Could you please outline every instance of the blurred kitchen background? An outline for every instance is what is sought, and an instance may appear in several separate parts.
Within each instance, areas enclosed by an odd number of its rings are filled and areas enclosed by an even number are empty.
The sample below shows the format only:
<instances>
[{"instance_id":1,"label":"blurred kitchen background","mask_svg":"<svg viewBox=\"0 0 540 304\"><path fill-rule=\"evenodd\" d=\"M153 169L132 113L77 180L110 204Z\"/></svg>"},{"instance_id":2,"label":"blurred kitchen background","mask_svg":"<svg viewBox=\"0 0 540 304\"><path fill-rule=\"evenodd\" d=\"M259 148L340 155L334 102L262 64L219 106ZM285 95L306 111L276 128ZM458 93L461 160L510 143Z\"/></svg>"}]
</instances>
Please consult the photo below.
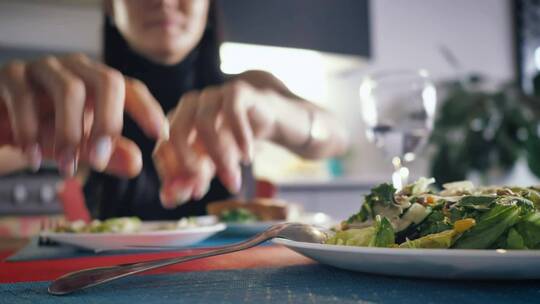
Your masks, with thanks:
<instances>
[{"instance_id":1,"label":"blurred kitchen background","mask_svg":"<svg viewBox=\"0 0 540 304\"><path fill-rule=\"evenodd\" d=\"M269 144L259 146L255 166L257 176L275 182L282 198L302 204L306 210L326 212L339 219L358 209L363 195L372 185L390 179L392 167L376 148L366 140L358 102L358 88L363 76L370 71L390 69L427 69L440 88L439 103L459 101L470 104L479 99L489 105L493 97L503 95L502 100L521 109L521 96L512 95L515 86L534 96L534 80L540 64L540 8L539 1L525 0L415 0L403 1L381 0L297 0L279 1L257 0L217 0L221 6L225 41L221 49L223 72L233 74L249 69L261 69L271 71L295 92L335 112L347 125L353 141L349 153L341 158L318 162L307 162ZM100 0L0 0L0 64L14 58L33 58L48 54L83 52L99 59L102 42L101 33L103 18ZM505 182L513 184L537 183L535 151L540 147L526 138L538 139L535 121L527 111L528 124L510 123L509 143L489 138L479 141L486 151L470 151L459 145L470 132L467 122L454 144L435 140L411 166L412 177L432 175L433 167L439 165L439 178L466 177L479 182ZM24 173L11 174L0 178L0 215L18 234L30 229L17 216L61 213L56 193L56 185L60 180L51 164L35 175ZM473 124L472 133L483 129L482 119L505 114L506 108L487 108ZM16 160L2 156L0 172L6 172ZM536 100L532 96L525 108L534 113ZM451 149L458 150L457 156L443 154Z\"/></svg>"}]
</instances>

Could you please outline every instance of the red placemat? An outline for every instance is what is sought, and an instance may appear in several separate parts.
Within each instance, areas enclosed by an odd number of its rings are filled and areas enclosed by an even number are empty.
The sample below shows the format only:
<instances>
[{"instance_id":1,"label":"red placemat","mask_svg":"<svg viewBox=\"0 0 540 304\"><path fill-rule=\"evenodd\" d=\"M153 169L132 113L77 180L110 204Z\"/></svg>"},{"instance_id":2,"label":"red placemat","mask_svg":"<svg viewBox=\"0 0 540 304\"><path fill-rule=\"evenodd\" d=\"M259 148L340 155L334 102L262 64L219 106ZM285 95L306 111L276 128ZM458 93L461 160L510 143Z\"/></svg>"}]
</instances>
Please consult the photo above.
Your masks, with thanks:
<instances>
[{"instance_id":1,"label":"red placemat","mask_svg":"<svg viewBox=\"0 0 540 304\"><path fill-rule=\"evenodd\" d=\"M12 252L0 252L0 283L7 283L52 280L66 273L92 267L106 266L162 258L177 257L204 251L200 249L177 252L144 253L114 256L90 257L71 259L48 260L17 262L8 262L2 261ZM243 251L179 264L149 272L149 274L176 272L242 269L265 267L274 267L309 264L313 261L282 246L267 246L265 247L257 247Z\"/></svg>"}]
</instances>

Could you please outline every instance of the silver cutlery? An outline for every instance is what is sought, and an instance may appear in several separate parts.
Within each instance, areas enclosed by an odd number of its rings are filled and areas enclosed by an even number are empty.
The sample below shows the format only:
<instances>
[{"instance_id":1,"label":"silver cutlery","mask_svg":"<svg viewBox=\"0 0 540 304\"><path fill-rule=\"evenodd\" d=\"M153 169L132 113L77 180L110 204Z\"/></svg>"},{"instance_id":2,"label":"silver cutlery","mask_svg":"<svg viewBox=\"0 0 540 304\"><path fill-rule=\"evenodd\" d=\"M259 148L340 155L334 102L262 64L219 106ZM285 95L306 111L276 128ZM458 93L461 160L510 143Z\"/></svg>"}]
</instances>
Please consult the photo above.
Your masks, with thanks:
<instances>
[{"instance_id":1,"label":"silver cutlery","mask_svg":"<svg viewBox=\"0 0 540 304\"><path fill-rule=\"evenodd\" d=\"M158 268L189 261L244 250L253 247L273 238L282 238L300 242L323 243L329 236L326 230L310 225L295 223L284 223L275 225L265 231L245 241L235 244L220 247L203 253L180 257L154 260L104 267L92 268L69 273L59 278L52 282L48 289L49 293L55 295L64 295L82 289L98 285L135 274Z\"/></svg>"},{"instance_id":2,"label":"silver cutlery","mask_svg":"<svg viewBox=\"0 0 540 304\"><path fill-rule=\"evenodd\" d=\"M241 164L241 173L242 181L240 190L238 196L239 199L247 202L251 202L255 199L256 195L256 180L253 173L253 167L251 163L249 164Z\"/></svg>"}]
</instances>

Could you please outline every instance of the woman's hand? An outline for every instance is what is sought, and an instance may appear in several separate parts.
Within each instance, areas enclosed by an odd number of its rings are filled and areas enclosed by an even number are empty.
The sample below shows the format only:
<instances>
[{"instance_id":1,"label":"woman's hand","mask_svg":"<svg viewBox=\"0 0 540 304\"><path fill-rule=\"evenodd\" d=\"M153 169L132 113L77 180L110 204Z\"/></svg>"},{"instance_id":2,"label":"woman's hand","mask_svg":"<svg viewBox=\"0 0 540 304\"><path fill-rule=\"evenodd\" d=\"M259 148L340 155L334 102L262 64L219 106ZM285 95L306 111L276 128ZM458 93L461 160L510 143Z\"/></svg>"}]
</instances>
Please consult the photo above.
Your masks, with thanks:
<instances>
[{"instance_id":1,"label":"woman's hand","mask_svg":"<svg viewBox=\"0 0 540 304\"><path fill-rule=\"evenodd\" d=\"M272 105L273 92L260 90L241 80L235 80L218 87L210 87L198 92L189 92L183 96L178 106L169 114L170 126L170 139L158 142L154 152L154 161L162 183L160 197L164 206L171 208L190 199L200 199L206 194L211 180L216 174L232 194L238 191L241 183L240 162L252 162L254 141L258 139L269 139L275 132L276 114Z\"/></svg>"},{"instance_id":2,"label":"woman's hand","mask_svg":"<svg viewBox=\"0 0 540 304\"><path fill-rule=\"evenodd\" d=\"M0 146L9 145L20 148L26 155L30 167L38 169L43 158L56 160L60 170L67 175L73 175L79 162L88 163L96 170L122 176L134 176L139 173L142 165L141 151L132 141L121 136L125 109L145 132L149 136L157 139L165 127L166 120L160 106L141 82L126 79L119 72L79 54L65 57L47 57L34 62L14 61L4 66L0 71L0 142Z\"/></svg>"}]
</instances>

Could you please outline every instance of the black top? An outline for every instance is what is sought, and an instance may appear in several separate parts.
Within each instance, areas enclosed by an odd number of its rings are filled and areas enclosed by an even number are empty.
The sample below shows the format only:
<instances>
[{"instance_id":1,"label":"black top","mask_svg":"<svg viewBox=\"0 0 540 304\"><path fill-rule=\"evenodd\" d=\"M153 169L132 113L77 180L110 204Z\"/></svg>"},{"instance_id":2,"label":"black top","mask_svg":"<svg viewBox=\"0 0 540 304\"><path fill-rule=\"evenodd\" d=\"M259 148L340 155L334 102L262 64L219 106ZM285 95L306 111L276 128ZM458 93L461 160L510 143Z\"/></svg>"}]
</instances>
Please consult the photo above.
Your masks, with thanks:
<instances>
[{"instance_id":1,"label":"black top","mask_svg":"<svg viewBox=\"0 0 540 304\"><path fill-rule=\"evenodd\" d=\"M128 115L124 115L123 135L132 140L139 146L143 155L143 169L138 177L131 179L123 179L102 173L92 172L88 181L85 186L85 196L90 209L95 218L105 218L123 216L137 216L145 220L168 219L175 219L190 215L201 215L206 213L205 207L208 202L227 198L231 195L217 179L213 180L208 194L199 201L191 201L173 210L167 210L162 207L159 200L159 194L160 182L154 167L151 155L155 142L147 137ZM216 36L210 23L207 28L199 45L181 62L172 66L165 66L150 61L131 50L127 43L106 17L104 32L105 44L104 57L105 63L126 75L140 80L146 84L152 94L159 102L166 113L175 107L183 94L188 91L222 83L224 79L219 69L219 62Z\"/></svg>"}]
</instances>

